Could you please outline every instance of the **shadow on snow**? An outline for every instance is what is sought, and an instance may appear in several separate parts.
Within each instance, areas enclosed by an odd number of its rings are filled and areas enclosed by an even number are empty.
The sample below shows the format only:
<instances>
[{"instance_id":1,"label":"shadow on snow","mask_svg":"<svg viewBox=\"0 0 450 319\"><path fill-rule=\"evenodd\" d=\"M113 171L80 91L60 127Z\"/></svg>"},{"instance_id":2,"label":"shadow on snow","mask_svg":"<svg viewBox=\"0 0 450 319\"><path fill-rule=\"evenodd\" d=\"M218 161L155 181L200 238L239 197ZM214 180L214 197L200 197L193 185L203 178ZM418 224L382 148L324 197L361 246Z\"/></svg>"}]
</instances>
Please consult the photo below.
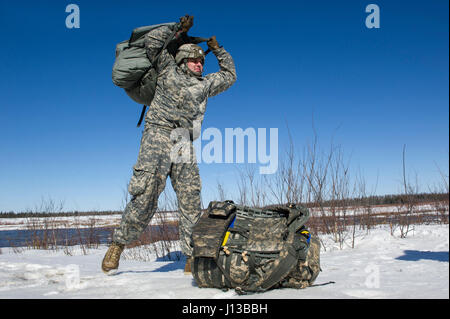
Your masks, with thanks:
<instances>
[{"instance_id":1,"label":"shadow on snow","mask_svg":"<svg viewBox=\"0 0 450 319\"><path fill-rule=\"evenodd\" d=\"M156 258L156 262L170 262L154 270L143 270L141 271L137 270L124 271L120 271L113 275L119 275L127 273L141 273L164 272L169 272L181 269L184 270L185 265L186 261L186 257L179 251L174 251L176 252L171 252L164 256Z\"/></svg>"},{"instance_id":2,"label":"shadow on snow","mask_svg":"<svg viewBox=\"0 0 450 319\"><path fill-rule=\"evenodd\" d=\"M442 262L449 262L449 252L447 251L436 252L428 251L409 250L405 250L403 255L396 258L397 260L414 261L418 261L423 259L428 260L432 260Z\"/></svg>"}]
</instances>

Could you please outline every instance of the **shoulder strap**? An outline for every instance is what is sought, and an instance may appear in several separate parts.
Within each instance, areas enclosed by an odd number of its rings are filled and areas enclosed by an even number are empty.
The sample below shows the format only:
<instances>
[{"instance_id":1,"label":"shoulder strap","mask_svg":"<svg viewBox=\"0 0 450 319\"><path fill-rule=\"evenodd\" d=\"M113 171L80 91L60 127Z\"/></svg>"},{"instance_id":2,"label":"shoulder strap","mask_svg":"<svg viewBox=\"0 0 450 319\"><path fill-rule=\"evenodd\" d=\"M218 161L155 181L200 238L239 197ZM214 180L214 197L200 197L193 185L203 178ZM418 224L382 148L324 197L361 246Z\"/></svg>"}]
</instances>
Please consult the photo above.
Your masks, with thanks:
<instances>
[{"instance_id":1,"label":"shoulder strap","mask_svg":"<svg viewBox=\"0 0 450 319\"><path fill-rule=\"evenodd\" d=\"M142 122L146 111L147 106L145 105L144 104L140 115L140 116L139 120L137 124L137 127L141 127L140 126Z\"/></svg>"},{"instance_id":2,"label":"shoulder strap","mask_svg":"<svg viewBox=\"0 0 450 319\"><path fill-rule=\"evenodd\" d=\"M299 251L301 247L299 241L295 237L295 232L303 226L309 218L309 211L306 207L290 205L286 208L289 210L289 215L287 223L288 225L289 236L293 236L293 240L287 240L285 248L287 253L284 258L280 259L278 265L269 276L269 277L260 284L262 291L265 291L285 278L297 264L299 256Z\"/></svg>"},{"instance_id":3,"label":"shoulder strap","mask_svg":"<svg viewBox=\"0 0 450 319\"><path fill-rule=\"evenodd\" d=\"M279 260L279 264L273 271L267 279L260 284L260 290L264 291L270 288L284 279L291 271L297 264L298 260L298 255L296 250L294 246L287 244L287 253L285 257Z\"/></svg>"},{"instance_id":4,"label":"shoulder strap","mask_svg":"<svg viewBox=\"0 0 450 319\"><path fill-rule=\"evenodd\" d=\"M264 292L271 288L275 285L283 280L292 270L297 264L298 260L298 255L296 250L294 246L290 244L287 244L285 257L279 259L279 263L272 272L265 280L261 281L254 282L249 285L240 285L234 282L231 278L228 272L221 267L219 263L217 263L218 267L229 281L234 284L235 290L238 294L247 294L256 292L259 293Z\"/></svg>"}]
</instances>

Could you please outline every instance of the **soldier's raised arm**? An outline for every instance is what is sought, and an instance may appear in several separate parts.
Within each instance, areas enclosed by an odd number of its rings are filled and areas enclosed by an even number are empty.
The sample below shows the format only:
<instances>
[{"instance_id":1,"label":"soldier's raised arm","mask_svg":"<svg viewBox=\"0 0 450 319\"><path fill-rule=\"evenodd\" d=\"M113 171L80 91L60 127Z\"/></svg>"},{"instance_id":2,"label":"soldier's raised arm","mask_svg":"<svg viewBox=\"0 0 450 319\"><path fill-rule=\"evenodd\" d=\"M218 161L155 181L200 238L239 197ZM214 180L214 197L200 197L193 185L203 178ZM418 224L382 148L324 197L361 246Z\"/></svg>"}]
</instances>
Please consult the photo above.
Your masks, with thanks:
<instances>
[{"instance_id":1,"label":"soldier's raised arm","mask_svg":"<svg viewBox=\"0 0 450 319\"><path fill-rule=\"evenodd\" d=\"M148 32L146 36L144 41L148 59L153 62L160 52L159 58L155 62L155 66L158 72L160 72L164 69L171 64L176 65L174 57L168 52L167 48L161 51L167 39L174 35L174 39L178 39L184 34L192 27L193 23L193 17L187 15L180 18L180 23L172 25L164 25Z\"/></svg>"},{"instance_id":2,"label":"soldier's raised arm","mask_svg":"<svg viewBox=\"0 0 450 319\"><path fill-rule=\"evenodd\" d=\"M214 96L224 91L233 85L237 78L236 74L235 65L233 60L230 54L222 47L218 44L215 35L207 41L208 48L209 47L218 60L220 71L210 74L205 77L209 83L208 96Z\"/></svg>"}]
</instances>

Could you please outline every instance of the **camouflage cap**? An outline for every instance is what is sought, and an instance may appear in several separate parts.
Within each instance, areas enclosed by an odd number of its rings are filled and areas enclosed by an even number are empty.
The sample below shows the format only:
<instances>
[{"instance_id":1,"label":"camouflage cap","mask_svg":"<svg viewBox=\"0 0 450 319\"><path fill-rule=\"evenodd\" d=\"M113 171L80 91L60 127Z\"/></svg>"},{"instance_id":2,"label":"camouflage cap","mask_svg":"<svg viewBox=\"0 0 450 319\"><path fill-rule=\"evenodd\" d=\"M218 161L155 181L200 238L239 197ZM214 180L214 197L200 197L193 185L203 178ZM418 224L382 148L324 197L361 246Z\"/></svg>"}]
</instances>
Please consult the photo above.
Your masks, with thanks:
<instances>
[{"instance_id":1,"label":"camouflage cap","mask_svg":"<svg viewBox=\"0 0 450 319\"><path fill-rule=\"evenodd\" d=\"M179 47L175 59L177 64L179 64L186 58L201 58L204 62L205 54L203 50L200 46L191 43L189 44L185 44Z\"/></svg>"}]
</instances>

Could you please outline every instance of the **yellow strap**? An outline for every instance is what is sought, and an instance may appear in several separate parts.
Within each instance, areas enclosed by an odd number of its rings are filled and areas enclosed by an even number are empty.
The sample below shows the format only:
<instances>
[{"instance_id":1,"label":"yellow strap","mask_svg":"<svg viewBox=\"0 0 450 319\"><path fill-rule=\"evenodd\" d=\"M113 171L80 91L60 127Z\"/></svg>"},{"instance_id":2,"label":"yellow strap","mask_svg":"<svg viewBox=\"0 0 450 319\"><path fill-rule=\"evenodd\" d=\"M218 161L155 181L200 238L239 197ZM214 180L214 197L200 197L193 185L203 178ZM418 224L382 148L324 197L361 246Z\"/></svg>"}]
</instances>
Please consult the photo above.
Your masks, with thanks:
<instances>
[{"instance_id":1,"label":"yellow strap","mask_svg":"<svg viewBox=\"0 0 450 319\"><path fill-rule=\"evenodd\" d=\"M230 233L228 230L225 235L224 239L222 243L222 246L225 246L226 242L227 243Z\"/></svg>"}]
</instances>

